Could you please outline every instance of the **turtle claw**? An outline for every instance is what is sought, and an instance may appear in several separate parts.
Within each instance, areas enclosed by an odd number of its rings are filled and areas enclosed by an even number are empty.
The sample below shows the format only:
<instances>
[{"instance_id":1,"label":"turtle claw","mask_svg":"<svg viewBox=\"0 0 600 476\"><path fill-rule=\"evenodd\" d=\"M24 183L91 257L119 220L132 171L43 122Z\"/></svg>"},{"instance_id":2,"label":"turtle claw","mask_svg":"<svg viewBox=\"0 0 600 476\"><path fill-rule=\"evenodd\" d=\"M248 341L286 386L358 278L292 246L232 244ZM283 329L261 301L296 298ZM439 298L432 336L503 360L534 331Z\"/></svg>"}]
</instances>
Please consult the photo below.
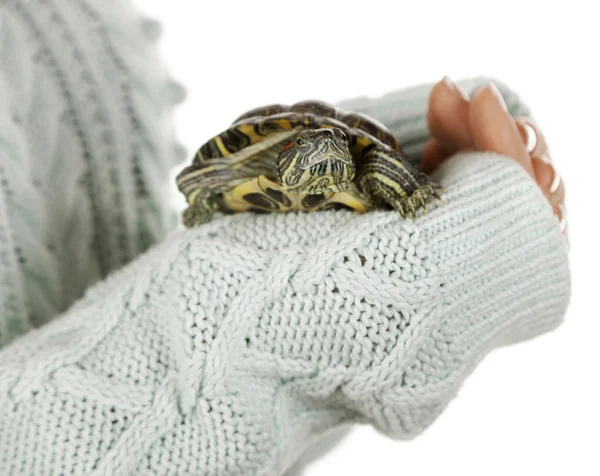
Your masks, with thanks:
<instances>
[{"instance_id":1,"label":"turtle claw","mask_svg":"<svg viewBox=\"0 0 600 476\"><path fill-rule=\"evenodd\" d=\"M403 218L407 218L408 214L412 215L413 219L416 219L417 212L419 209L423 209L425 213L429 213L427 205L427 199L433 197L438 200L441 204L444 204L440 194L446 191L446 189L436 184L430 184L417 188L408 198L406 196L399 198L392 203L393 208L400 212Z\"/></svg>"},{"instance_id":2,"label":"turtle claw","mask_svg":"<svg viewBox=\"0 0 600 476\"><path fill-rule=\"evenodd\" d=\"M392 207L396 210L401 214L402 218L407 218L408 214L412 215L413 219L416 218L416 214L417 208L413 199L413 197L404 197L400 199L391 203Z\"/></svg>"},{"instance_id":3,"label":"turtle claw","mask_svg":"<svg viewBox=\"0 0 600 476\"><path fill-rule=\"evenodd\" d=\"M421 194L418 195L419 202L424 210L425 213L428 213L428 209L426 203L426 197L422 197L424 196Z\"/></svg>"},{"instance_id":4,"label":"turtle claw","mask_svg":"<svg viewBox=\"0 0 600 476\"><path fill-rule=\"evenodd\" d=\"M437 201L438 200L443 206L444 202L440 194L440 193L444 193L448 191L443 187L439 186L437 188L433 188L430 193L430 195L434 197Z\"/></svg>"},{"instance_id":5,"label":"turtle claw","mask_svg":"<svg viewBox=\"0 0 600 476\"><path fill-rule=\"evenodd\" d=\"M442 206L444 203L441 194L447 192L447 189L435 183L431 183L427 185L422 187L421 187L414 192L413 196L418 195L419 201L427 214L427 208L425 204L426 200L430 197L434 197Z\"/></svg>"},{"instance_id":6,"label":"turtle claw","mask_svg":"<svg viewBox=\"0 0 600 476\"><path fill-rule=\"evenodd\" d=\"M406 218L406 216L407 214L403 204L402 201L400 201L396 203L394 207L397 211L399 211L402 217L402 218Z\"/></svg>"}]
</instances>

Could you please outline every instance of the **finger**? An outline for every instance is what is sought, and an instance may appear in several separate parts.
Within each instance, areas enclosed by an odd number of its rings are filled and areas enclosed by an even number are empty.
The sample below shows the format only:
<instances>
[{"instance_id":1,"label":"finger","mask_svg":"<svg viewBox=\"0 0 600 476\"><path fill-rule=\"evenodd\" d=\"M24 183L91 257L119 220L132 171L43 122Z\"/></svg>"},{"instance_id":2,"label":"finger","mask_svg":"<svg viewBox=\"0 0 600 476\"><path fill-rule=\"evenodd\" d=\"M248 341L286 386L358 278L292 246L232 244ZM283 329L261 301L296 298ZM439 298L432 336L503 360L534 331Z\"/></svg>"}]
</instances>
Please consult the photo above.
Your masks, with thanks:
<instances>
[{"instance_id":1,"label":"finger","mask_svg":"<svg viewBox=\"0 0 600 476\"><path fill-rule=\"evenodd\" d=\"M530 154L541 155L545 155L549 158L549 152L547 143L539 128L528 118L524 117L517 117L515 121L527 149Z\"/></svg>"},{"instance_id":2,"label":"finger","mask_svg":"<svg viewBox=\"0 0 600 476\"><path fill-rule=\"evenodd\" d=\"M537 137L534 131L528 124L523 121L519 119L515 119L515 122L524 145L525 145L528 152L531 153L535 149L537 142Z\"/></svg>"},{"instance_id":3,"label":"finger","mask_svg":"<svg viewBox=\"0 0 600 476\"><path fill-rule=\"evenodd\" d=\"M565 194L565 189L563 181L552 163L546 156L540 155L532 155L532 165L534 169L536 180L542 191L553 205L559 204L564 202Z\"/></svg>"},{"instance_id":4,"label":"finger","mask_svg":"<svg viewBox=\"0 0 600 476\"><path fill-rule=\"evenodd\" d=\"M556 190L556 192L550 194L549 198L550 202L554 205L558 205L560 204L564 205L565 201L565 190L564 181L560 180L559 184Z\"/></svg>"},{"instance_id":5,"label":"finger","mask_svg":"<svg viewBox=\"0 0 600 476\"><path fill-rule=\"evenodd\" d=\"M532 163L515 122L508 112L502 96L495 85L491 84L480 89L473 96L469 110L469 122L475 147L479 150L497 152L513 159L522 166L531 177L535 179Z\"/></svg>"},{"instance_id":6,"label":"finger","mask_svg":"<svg viewBox=\"0 0 600 476\"><path fill-rule=\"evenodd\" d=\"M551 192L551 188L555 188L555 183L557 175L554 167L547 157L541 156L533 155L531 160L536 180L543 193L548 196Z\"/></svg>"},{"instance_id":7,"label":"finger","mask_svg":"<svg viewBox=\"0 0 600 476\"><path fill-rule=\"evenodd\" d=\"M445 149L443 149L437 140L432 138L425 144L422 155L421 168L423 172L429 174L439 167L444 160L450 155Z\"/></svg>"},{"instance_id":8,"label":"finger","mask_svg":"<svg viewBox=\"0 0 600 476\"><path fill-rule=\"evenodd\" d=\"M469 99L459 86L447 77L434 86L430 94L427 117L428 125L432 135L444 149L450 153L472 146L472 139L468 121L469 113Z\"/></svg>"},{"instance_id":9,"label":"finger","mask_svg":"<svg viewBox=\"0 0 600 476\"><path fill-rule=\"evenodd\" d=\"M565 206L561 204L553 205L553 212L558 219L561 232L567 237L567 218Z\"/></svg>"},{"instance_id":10,"label":"finger","mask_svg":"<svg viewBox=\"0 0 600 476\"><path fill-rule=\"evenodd\" d=\"M544 156L532 156L532 163L538 184L552 207L553 212L559 221L561 230L566 236L566 216L564 204L565 202L565 188L564 183L557 172L555 168L548 158Z\"/></svg>"}]
</instances>

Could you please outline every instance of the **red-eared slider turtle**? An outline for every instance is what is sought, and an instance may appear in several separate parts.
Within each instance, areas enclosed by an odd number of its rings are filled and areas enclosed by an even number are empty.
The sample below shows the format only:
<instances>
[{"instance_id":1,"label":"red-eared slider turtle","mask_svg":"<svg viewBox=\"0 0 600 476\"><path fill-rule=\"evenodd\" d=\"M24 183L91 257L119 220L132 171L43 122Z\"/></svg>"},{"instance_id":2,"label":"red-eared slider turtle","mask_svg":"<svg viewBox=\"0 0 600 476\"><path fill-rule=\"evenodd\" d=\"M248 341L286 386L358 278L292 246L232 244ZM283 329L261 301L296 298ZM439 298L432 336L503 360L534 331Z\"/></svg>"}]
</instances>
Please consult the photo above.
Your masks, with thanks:
<instances>
[{"instance_id":1,"label":"red-eared slider turtle","mask_svg":"<svg viewBox=\"0 0 600 476\"><path fill-rule=\"evenodd\" d=\"M426 202L432 196L441 201L439 193L446 190L420 171L401 150L396 140L387 128L375 120L362 114L341 111L326 103L317 101L304 101L291 106L273 105L255 109L241 116L225 131L211 139L200 148L193 160L177 177L177 184L189 204L183 215L184 224L189 228L210 220L215 209L226 213L246 211L265 212L308 211L345 208L363 212L379 208L395 208L404 217L422 207L426 210Z\"/></svg>"}]
</instances>

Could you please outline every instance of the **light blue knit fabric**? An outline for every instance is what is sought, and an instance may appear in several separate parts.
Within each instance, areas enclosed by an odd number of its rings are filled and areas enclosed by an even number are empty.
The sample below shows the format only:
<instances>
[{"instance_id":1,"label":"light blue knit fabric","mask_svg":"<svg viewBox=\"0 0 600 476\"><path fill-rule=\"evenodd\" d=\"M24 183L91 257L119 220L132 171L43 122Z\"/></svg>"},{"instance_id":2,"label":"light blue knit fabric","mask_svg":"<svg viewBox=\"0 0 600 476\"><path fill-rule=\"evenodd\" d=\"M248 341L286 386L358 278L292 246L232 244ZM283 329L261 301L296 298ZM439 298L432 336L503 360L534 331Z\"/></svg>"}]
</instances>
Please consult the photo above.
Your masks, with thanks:
<instances>
[{"instance_id":1,"label":"light blue knit fabric","mask_svg":"<svg viewBox=\"0 0 600 476\"><path fill-rule=\"evenodd\" d=\"M327 429L344 422L367 422L393 437L411 438L429 425L453 397L469 372L490 349L548 331L560 322L568 300L569 284L566 250L555 217L536 185L515 162L492 154L465 154L448 161L436 176L448 189L446 204L413 222L383 211L362 216L347 212L255 216L246 214L221 218L197 229L174 232L166 241L88 292L83 301L57 320L18 339L0 353L0 474L129 474L278 475Z\"/></svg>"},{"instance_id":2,"label":"light blue knit fabric","mask_svg":"<svg viewBox=\"0 0 600 476\"><path fill-rule=\"evenodd\" d=\"M4 342L52 317L80 296L87 284L120 267L52 322L21 336L0 351L0 475L280 475L328 429L345 422L364 422L395 438L412 438L435 420L479 361L493 348L536 336L559 325L569 300L570 282L566 247L557 221L538 187L514 161L492 153L462 153L449 160L434 175L448 190L444 206L432 206L429 214L405 221L392 211L359 215L344 211L309 214L218 216L213 222L193 230L177 230L126 266L119 267L172 227L171 212L162 198L163 180L176 157L168 115L180 92L156 65L150 40L159 28L116 1L48 0L2 1L0 65L0 326ZM424 115L429 85L377 98L344 102L345 107L368 112L386 123L417 159L427 135ZM515 95L500 86L513 114L528 113ZM463 83L469 91L484 80Z\"/></svg>"},{"instance_id":3,"label":"light blue knit fabric","mask_svg":"<svg viewBox=\"0 0 600 476\"><path fill-rule=\"evenodd\" d=\"M175 224L176 217L164 199L165 173L185 157L173 138L171 116L173 105L183 99L181 87L169 78L158 61L155 42L160 29L155 22L143 18L125 2L112 0L98 2L75 0L0 0L0 347L22 332L45 322L68 307L91 284L127 262L165 235Z\"/></svg>"}]
</instances>

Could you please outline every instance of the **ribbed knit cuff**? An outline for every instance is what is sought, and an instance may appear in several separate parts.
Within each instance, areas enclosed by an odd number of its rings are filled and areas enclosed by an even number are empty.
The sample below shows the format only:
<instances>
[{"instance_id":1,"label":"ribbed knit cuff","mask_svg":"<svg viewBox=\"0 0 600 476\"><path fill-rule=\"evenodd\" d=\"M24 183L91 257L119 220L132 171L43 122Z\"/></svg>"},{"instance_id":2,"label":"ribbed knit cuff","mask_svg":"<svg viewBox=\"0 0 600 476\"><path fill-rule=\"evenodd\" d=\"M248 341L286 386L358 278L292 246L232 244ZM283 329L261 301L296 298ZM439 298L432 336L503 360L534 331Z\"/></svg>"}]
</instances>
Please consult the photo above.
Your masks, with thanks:
<instances>
[{"instance_id":1,"label":"ribbed knit cuff","mask_svg":"<svg viewBox=\"0 0 600 476\"><path fill-rule=\"evenodd\" d=\"M567 245L551 208L539 188L515 161L495 153L460 153L443 165L434 175L448 188L446 205L419 220L416 228L406 230L404 252L407 285L389 287L403 297L411 295L408 313L414 316L417 324L399 337L396 350L376 367L355 378L346 393L362 413L382 431L398 438L409 438L426 428L454 396L465 378L491 349L534 337L555 328L563 319L570 297L570 280ZM381 260L394 261L387 253L382 253Z\"/></svg>"}]
</instances>

